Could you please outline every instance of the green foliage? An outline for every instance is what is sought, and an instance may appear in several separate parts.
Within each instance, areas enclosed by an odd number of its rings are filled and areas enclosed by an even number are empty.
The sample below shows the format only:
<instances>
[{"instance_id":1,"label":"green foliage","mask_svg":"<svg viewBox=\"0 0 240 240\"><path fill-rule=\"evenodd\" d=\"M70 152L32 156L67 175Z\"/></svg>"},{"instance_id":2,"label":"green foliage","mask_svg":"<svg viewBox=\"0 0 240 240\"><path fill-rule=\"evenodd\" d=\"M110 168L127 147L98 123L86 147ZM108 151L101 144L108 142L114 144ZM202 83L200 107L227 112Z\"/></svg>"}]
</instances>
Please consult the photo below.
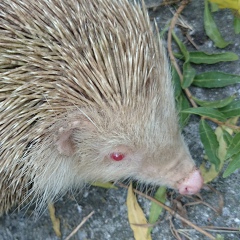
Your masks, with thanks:
<instances>
[{"instance_id":1,"label":"green foliage","mask_svg":"<svg viewBox=\"0 0 240 240\"><path fill-rule=\"evenodd\" d=\"M177 108L179 112L179 122L181 129L185 127L187 125L190 115L190 113L188 112L184 112L185 109L189 109L190 105L190 104L186 96L182 93L181 94L177 99Z\"/></svg>"},{"instance_id":2,"label":"green foliage","mask_svg":"<svg viewBox=\"0 0 240 240\"><path fill-rule=\"evenodd\" d=\"M239 34L240 32L240 18L235 16L234 19L234 30L236 34Z\"/></svg>"},{"instance_id":3,"label":"green foliage","mask_svg":"<svg viewBox=\"0 0 240 240\"><path fill-rule=\"evenodd\" d=\"M192 83L196 74L196 70L191 66L190 62L185 62L183 66L183 79L182 88L184 89L189 87Z\"/></svg>"},{"instance_id":4,"label":"green foliage","mask_svg":"<svg viewBox=\"0 0 240 240\"><path fill-rule=\"evenodd\" d=\"M191 108L180 111L183 113L189 113L199 115L203 117L208 117L214 119L216 119L220 121L225 121L226 119L226 117L219 111L213 108L205 107L200 107L196 108Z\"/></svg>"},{"instance_id":5,"label":"green foliage","mask_svg":"<svg viewBox=\"0 0 240 240\"><path fill-rule=\"evenodd\" d=\"M199 130L200 134L200 137L205 149L205 151L208 157L208 159L211 163L215 165L216 170L218 171L219 167L220 161L217 155L216 156L216 151L219 145L215 134L211 127L208 125L206 121L202 119L203 120L200 120Z\"/></svg>"},{"instance_id":6,"label":"green foliage","mask_svg":"<svg viewBox=\"0 0 240 240\"><path fill-rule=\"evenodd\" d=\"M160 214L161 216L162 210L163 210L161 206L160 206L154 202L151 203L149 218L149 223L152 224L156 223L159 218ZM166 199L166 187L159 187L154 196L154 199L158 200L160 202L165 203ZM152 227L148 229L150 232L152 231Z\"/></svg>"},{"instance_id":7,"label":"green foliage","mask_svg":"<svg viewBox=\"0 0 240 240\"><path fill-rule=\"evenodd\" d=\"M226 138L228 142L228 146L227 151L225 158L229 163L226 169L223 174L223 177L227 177L237 169L240 168L240 133L238 133L233 136L233 137L226 134Z\"/></svg>"},{"instance_id":8,"label":"green foliage","mask_svg":"<svg viewBox=\"0 0 240 240\"><path fill-rule=\"evenodd\" d=\"M189 52L189 62L196 64L213 64L226 61L234 61L239 59L237 54L236 56L236 54L232 52L218 53L208 53L197 51L193 51L195 52ZM184 55L177 53L173 54L178 58L180 59L184 59Z\"/></svg>"},{"instance_id":9,"label":"green foliage","mask_svg":"<svg viewBox=\"0 0 240 240\"><path fill-rule=\"evenodd\" d=\"M216 88L223 87L237 83L240 83L240 76L238 75L230 74L222 72L217 72L213 71L215 72L206 72L195 76L193 83L193 85L200 87L209 88Z\"/></svg>"},{"instance_id":10,"label":"green foliage","mask_svg":"<svg viewBox=\"0 0 240 240\"><path fill-rule=\"evenodd\" d=\"M190 61L190 54L187 50L186 46L181 42L175 34L174 32L173 35L173 36L176 42L177 43L180 50L184 57L185 61L183 65L183 80L182 85L181 83L183 89L187 88L191 85L196 74L196 70L191 66Z\"/></svg>"},{"instance_id":11,"label":"green foliage","mask_svg":"<svg viewBox=\"0 0 240 240\"><path fill-rule=\"evenodd\" d=\"M204 19L204 25L206 33L211 40L213 41L216 46L220 48L224 48L230 44L230 43L225 41L222 37L218 29L216 24L213 19L211 11L210 12L208 4L209 6L208 0L205 0Z\"/></svg>"},{"instance_id":12,"label":"green foliage","mask_svg":"<svg viewBox=\"0 0 240 240\"><path fill-rule=\"evenodd\" d=\"M206 101L198 99L195 97L193 97L193 99L199 106L203 107L218 108L222 108L230 104L236 97L235 95L227 97L226 98L214 101Z\"/></svg>"},{"instance_id":13,"label":"green foliage","mask_svg":"<svg viewBox=\"0 0 240 240\"><path fill-rule=\"evenodd\" d=\"M230 117L240 116L240 100L237 100L233 101L229 104L224 107L219 109L225 116L229 118Z\"/></svg>"},{"instance_id":14,"label":"green foliage","mask_svg":"<svg viewBox=\"0 0 240 240\"><path fill-rule=\"evenodd\" d=\"M204 147L207 159L211 163L211 167L208 171L202 164L201 171L206 178L205 181L210 181L220 174L224 165L228 165L222 176L227 177L236 170L240 168L240 127L237 126L237 121L240 116L240 100L236 98L236 94L215 101L203 100L199 99L195 96L191 96L192 99L199 107L191 107L188 99L183 91L192 86L203 88L220 88L234 84L240 83L240 76L219 71L209 71L197 74L193 64L214 64L225 61L235 61L240 58L233 52L215 53L210 53L198 51L190 52L181 40L173 32L173 37L179 48L180 52L174 54L179 60L183 61L183 78L181 82L178 75L174 67L172 73L173 77L173 81L175 85L175 95L181 128L183 128L188 122L190 115L193 114L200 116L199 131L201 140ZM209 5L207 0L205 0L204 22L206 33L212 40L218 48L225 48L229 43L223 39L212 17L212 13L209 9ZM236 27L235 30L239 28L239 19L235 18L234 23ZM215 124L209 124L211 120ZM217 129L212 127L218 125Z\"/></svg>"},{"instance_id":15,"label":"green foliage","mask_svg":"<svg viewBox=\"0 0 240 240\"><path fill-rule=\"evenodd\" d=\"M172 79L174 86L174 91L175 99L177 99L182 93L181 82L178 74L175 68L172 65Z\"/></svg>"},{"instance_id":16,"label":"green foliage","mask_svg":"<svg viewBox=\"0 0 240 240\"><path fill-rule=\"evenodd\" d=\"M240 150L238 153L233 156L227 168L223 174L224 179L225 178L227 177L235 171L235 170L240 168Z\"/></svg>"},{"instance_id":17,"label":"green foliage","mask_svg":"<svg viewBox=\"0 0 240 240\"><path fill-rule=\"evenodd\" d=\"M224 237L222 235L218 234L217 233L216 240L224 240Z\"/></svg>"},{"instance_id":18,"label":"green foliage","mask_svg":"<svg viewBox=\"0 0 240 240\"><path fill-rule=\"evenodd\" d=\"M231 140L227 151L226 157L227 159L233 156L239 152L240 150L240 133L238 133L232 138L232 142Z\"/></svg>"}]
</instances>

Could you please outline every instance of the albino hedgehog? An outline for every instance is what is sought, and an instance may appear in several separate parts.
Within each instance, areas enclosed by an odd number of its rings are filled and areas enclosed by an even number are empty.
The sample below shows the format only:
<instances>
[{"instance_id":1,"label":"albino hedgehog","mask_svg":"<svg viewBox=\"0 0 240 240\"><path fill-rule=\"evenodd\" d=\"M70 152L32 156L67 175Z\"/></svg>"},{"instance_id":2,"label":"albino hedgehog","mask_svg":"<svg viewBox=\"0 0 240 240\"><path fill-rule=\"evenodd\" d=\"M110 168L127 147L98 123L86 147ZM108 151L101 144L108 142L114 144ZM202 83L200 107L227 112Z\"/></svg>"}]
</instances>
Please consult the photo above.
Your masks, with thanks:
<instances>
[{"instance_id":1,"label":"albino hedgehog","mask_svg":"<svg viewBox=\"0 0 240 240\"><path fill-rule=\"evenodd\" d=\"M10 0L1 0L0 6L0 213L7 212L10 208L33 198L40 206L71 189L76 189L87 183L113 181L130 178L149 184L162 185L177 189L181 194L194 194L201 188L203 180L192 159L180 133L168 63L162 42L154 35L146 9L125 0Z\"/></svg>"}]
</instances>

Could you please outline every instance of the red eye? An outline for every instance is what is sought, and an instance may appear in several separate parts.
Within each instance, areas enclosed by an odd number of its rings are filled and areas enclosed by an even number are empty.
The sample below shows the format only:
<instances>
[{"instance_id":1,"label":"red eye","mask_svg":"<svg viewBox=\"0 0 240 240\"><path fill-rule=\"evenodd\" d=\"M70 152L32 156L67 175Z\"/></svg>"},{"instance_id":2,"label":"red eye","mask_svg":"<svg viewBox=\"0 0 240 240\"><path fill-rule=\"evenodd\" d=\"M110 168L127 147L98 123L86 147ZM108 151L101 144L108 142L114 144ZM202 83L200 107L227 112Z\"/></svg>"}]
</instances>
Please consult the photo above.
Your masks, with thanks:
<instances>
[{"instance_id":1,"label":"red eye","mask_svg":"<svg viewBox=\"0 0 240 240\"><path fill-rule=\"evenodd\" d=\"M111 159L113 159L115 161L120 161L124 159L125 155L121 153L117 152L114 152L110 154Z\"/></svg>"}]
</instances>

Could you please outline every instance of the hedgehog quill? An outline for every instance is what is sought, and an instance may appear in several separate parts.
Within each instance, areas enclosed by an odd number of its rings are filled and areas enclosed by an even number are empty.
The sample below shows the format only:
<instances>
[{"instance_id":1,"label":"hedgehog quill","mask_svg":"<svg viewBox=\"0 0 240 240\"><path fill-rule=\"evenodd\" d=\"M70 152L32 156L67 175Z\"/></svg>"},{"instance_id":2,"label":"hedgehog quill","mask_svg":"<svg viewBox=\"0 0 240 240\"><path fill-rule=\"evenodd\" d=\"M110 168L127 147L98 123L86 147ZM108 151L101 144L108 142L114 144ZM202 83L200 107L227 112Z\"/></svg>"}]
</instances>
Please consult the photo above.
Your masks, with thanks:
<instances>
[{"instance_id":1,"label":"hedgehog quill","mask_svg":"<svg viewBox=\"0 0 240 240\"><path fill-rule=\"evenodd\" d=\"M176 189L182 194L194 194L200 190L203 180L190 155L179 130L177 113L175 109L174 96L168 62L162 42L154 33L146 10L125 0L99 0L95 1L79 0L38 0L34 1L22 0L2 0L0 4L0 178L0 213L3 213L29 199L34 199L41 206L72 189L78 188L87 183L113 181L130 178L147 184L164 185Z\"/></svg>"}]
</instances>

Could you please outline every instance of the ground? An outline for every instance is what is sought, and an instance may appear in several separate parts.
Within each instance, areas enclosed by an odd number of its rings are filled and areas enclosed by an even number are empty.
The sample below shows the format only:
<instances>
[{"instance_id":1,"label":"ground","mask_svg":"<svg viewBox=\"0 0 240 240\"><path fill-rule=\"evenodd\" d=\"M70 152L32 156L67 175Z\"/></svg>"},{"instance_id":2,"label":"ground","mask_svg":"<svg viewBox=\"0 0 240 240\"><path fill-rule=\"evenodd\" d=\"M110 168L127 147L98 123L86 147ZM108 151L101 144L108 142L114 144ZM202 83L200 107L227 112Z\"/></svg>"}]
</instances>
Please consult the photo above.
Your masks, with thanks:
<instances>
[{"instance_id":1,"label":"ground","mask_svg":"<svg viewBox=\"0 0 240 240\"><path fill-rule=\"evenodd\" d=\"M53 230L51 221L47 209L36 221L33 214L33 208L27 209L20 212L15 211L8 215L0 218L0 240L54 240L65 239L71 232L82 220L87 215L94 210L95 214L88 220L72 239L84 240L88 239L95 240L101 239L106 240L111 239L122 240L124 239L133 240L133 234L129 225L127 217L126 198L127 190L120 188L118 190L110 189L105 189L94 187L84 188L80 193L69 194L61 199L55 204L56 212L56 216L60 219L62 236L61 239L57 237ZM240 176L239 171L237 171L226 179L219 177L212 182L211 186L215 188L223 195L224 201L224 205L222 213L219 216L206 206L200 205L188 207L189 219L199 226L209 226L234 227L236 228L240 226L240 186L239 188ZM234 33L232 25L232 16L229 10L224 10L214 14L215 20L222 34L226 40L232 42L228 47L223 50L215 48L211 40L209 40L204 31L203 22L203 12L204 8L203 1L192 1L183 12L184 19L193 29L190 33L192 38L202 51L214 52L231 51L236 52L240 58L240 36ZM199 118L192 116L190 124L184 129L184 134L192 155L199 165L202 160L204 155L198 132L198 126ZM196 96L202 99L219 99L228 95L235 93L240 96L240 85L234 85L230 87L210 90L194 88L192 90ZM170 240L174 239L169 228L168 215L169 214L165 213L153 231L152 240ZM202 72L212 70L219 70L230 73L236 74L240 74L240 60L237 61L212 65L211 67L203 65L197 67L197 72ZM163 7L150 15L155 17L161 29L168 22L172 15L169 7ZM203 190L201 193L204 200L216 207L218 200L215 193ZM195 231L181 225L179 221L174 221L177 227L183 229L191 235L192 239L207 239ZM149 207L150 203L143 198L139 198L140 203L148 214ZM224 234L225 240L232 239L240 239L240 234ZM193 49L190 43L186 43L189 49ZM148 0L148 3L155 1ZM181 35L178 29L177 33Z\"/></svg>"}]
</instances>

